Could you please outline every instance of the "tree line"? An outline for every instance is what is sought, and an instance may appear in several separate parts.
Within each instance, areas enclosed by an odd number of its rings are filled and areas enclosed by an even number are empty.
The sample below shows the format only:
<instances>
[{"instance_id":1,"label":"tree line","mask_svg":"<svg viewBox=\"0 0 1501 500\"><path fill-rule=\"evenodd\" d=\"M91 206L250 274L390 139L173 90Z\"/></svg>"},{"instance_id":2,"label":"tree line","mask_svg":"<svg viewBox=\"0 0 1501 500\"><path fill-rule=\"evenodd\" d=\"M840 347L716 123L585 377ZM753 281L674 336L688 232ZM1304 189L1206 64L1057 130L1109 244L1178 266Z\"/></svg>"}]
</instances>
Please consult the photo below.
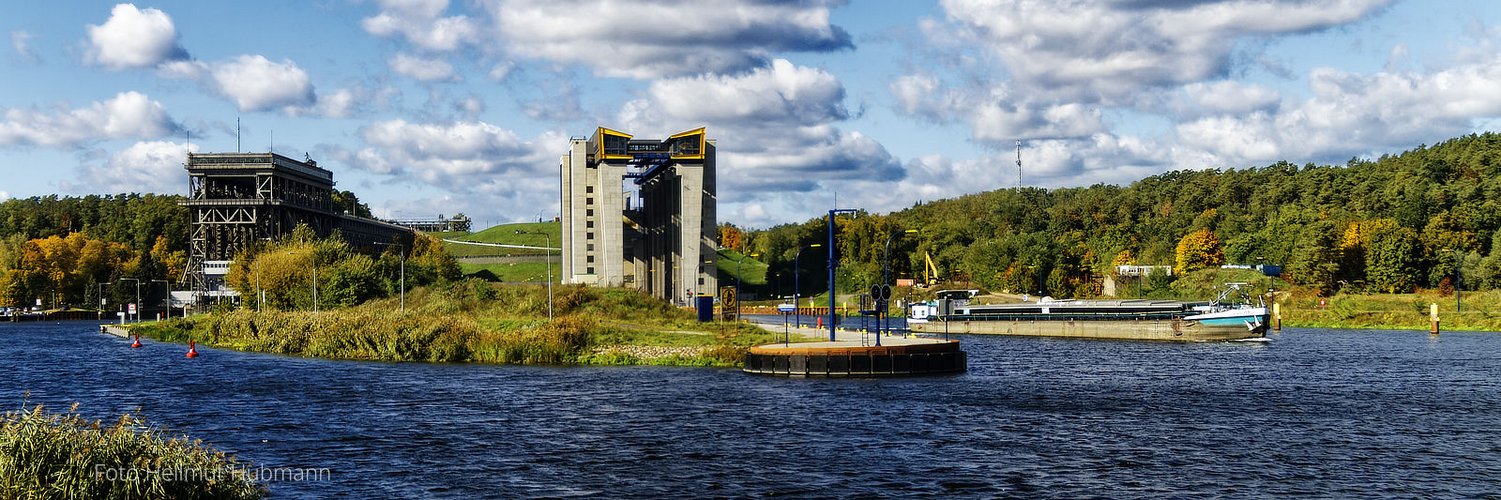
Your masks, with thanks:
<instances>
[{"instance_id":1,"label":"tree line","mask_svg":"<svg viewBox=\"0 0 1501 500\"><path fill-rule=\"evenodd\" d=\"M1151 176L1126 186L1104 185L1063 189L1011 188L928 202L889 214L860 213L838 219L839 284L843 290L879 282L889 236L892 276L920 278L930 258L943 280L968 282L990 290L1078 297L1098 294L1100 278L1123 264L1172 266L1180 273L1222 264L1281 265L1284 278L1323 293L1350 292L1403 293L1419 288L1475 290L1501 288L1501 148L1501 134L1472 134L1376 159L1352 159L1343 165L1296 165L1284 161L1257 168L1182 170ZM806 250L809 245L826 241L826 221L820 218L753 231L726 225L720 232L746 253L759 253L770 266L768 287L783 290L791 278L794 257L802 247L799 271L805 288L824 289L820 273L826 273L822 251Z\"/></svg>"},{"instance_id":2,"label":"tree line","mask_svg":"<svg viewBox=\"0 0 1501 500\"><path fill-rule=\"evenodd\" d=\"M146 304L165 300L168 283L177 283L187 263L187 238L166 236L188 234L188 211L177 203L182 197L150 194L120 194L77 197L48 196L0 201L0 307L34 306L40 300L42 307L95 306L102 304L111 309L136 300L138 292Z\"/></svg>"},{"instance_id":3,"label":"tree line","mask_svg":"<svg viewBox=\"0 0 1501 500\"><path fill-rule=\"evenodd\" d=\"M187 264L189 211L177 203L184 198L174 195L124 194L74 197L45 196L0 201L0 307L42 307L47 308L78 307L123 310L124 304L138 302L153 310L161 310L170 289L179 289ZM345 306L398 293L403 259L408 288L458 278L458 266L436 239L418 233L408 244L379 249L353 248L336 235L319 239L304 225L280 240L258 244L239 253L228 277L232 287L247 297L260 297L256 292L268 291L266 307L295 309L311 307L311 271L316 264L322 274L318 302L321 307ZM351 193L344 191L334 193L339 212L369 217L369 208Z\"/></svg>"}]
</instances>

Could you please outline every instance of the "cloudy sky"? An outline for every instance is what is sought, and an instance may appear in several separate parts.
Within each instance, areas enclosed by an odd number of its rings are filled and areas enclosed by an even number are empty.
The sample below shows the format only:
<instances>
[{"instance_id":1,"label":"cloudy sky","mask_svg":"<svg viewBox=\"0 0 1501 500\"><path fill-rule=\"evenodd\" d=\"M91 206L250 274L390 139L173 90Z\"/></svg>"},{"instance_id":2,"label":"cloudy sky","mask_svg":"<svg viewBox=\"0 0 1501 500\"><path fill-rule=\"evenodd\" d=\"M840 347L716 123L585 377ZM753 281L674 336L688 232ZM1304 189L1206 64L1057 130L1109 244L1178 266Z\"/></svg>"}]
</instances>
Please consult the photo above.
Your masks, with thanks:
<instances>
[{"instance_id":1,"label":"cloudy sky","mask_svg":"<svg viewBox=\"0 0 1501 500\"><path fill-rule=\"evenodd\" d=\"M1050 187L1123 184L1167 170L1259 166L1278 161L1332 163L1396 152L1463 134L1501 128L1501 3L1490 1L1340 0L1181 1L952 0L928 1L748 0L557 1L547 0L274 0L263 2L164 1L140 4L15 2L0 3L0 31L10 36L0 69L0 199L52 193L186 192L185 152L274 151L294 158L309 154L384 217L423 217L464 212L484 224L552 217L558 209L557 162L571 136L585 136L601 125L653 139L705 125L719 145L720 220L750 227L805 220L835 205L887 212L923 201L1019 185ZM1014 167L1016 140L1023 142L1021 176Z\"/></svg>"}]
</instances>

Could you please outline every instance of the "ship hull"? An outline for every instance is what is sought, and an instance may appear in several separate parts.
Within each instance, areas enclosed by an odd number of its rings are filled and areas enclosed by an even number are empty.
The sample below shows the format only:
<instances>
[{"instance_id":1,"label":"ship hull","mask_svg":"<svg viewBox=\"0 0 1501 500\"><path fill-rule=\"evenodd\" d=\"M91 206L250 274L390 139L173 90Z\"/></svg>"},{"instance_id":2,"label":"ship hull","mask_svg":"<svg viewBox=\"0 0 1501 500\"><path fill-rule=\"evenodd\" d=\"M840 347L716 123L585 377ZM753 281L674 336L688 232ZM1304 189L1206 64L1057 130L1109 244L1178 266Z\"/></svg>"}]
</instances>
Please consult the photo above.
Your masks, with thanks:
<instances>
[{"instance_id":1,"label":"ship hull","mask_svg":"<svg viewBox=\"0 0 1501 500\"><path fill-rule=\"evenodd\" d=\"M1173 318L1105 319L1048 318L1044 316L969 320L959 318L946 322L941 319L910 325L911 331L925 333L986 334L1025 336L1187 342L1226 341L1264 337L1266 330L1266 318L1264 314L1229 315L1197 319L1193 316Z\"/></svg>"}]
</instances>

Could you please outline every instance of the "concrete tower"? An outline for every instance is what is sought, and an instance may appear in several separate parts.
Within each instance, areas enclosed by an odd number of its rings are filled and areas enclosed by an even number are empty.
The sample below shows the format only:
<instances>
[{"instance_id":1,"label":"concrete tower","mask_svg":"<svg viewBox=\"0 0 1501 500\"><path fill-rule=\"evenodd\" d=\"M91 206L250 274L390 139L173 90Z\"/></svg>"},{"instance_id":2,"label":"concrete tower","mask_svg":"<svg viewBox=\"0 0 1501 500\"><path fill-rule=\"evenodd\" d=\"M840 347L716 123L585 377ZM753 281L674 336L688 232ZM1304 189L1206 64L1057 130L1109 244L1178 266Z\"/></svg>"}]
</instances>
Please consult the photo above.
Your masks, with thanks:
<instances>
[{"instance_id":1,"label":"concrete tower","mask_svg":"<svg viewBox=\"0 0 1501 500\"><path fill-rule=\"evenodd\" d=\"M573 138L568 154L560 158L562 241L562 282L601 286L624 286L640 289L665 300L686 305L693 296L715 294L717 289L715 143L706 139L703 128L683 132L662 140L634 139L631 135L601 127L589 139Z\"/></svg>"}]
</instances>

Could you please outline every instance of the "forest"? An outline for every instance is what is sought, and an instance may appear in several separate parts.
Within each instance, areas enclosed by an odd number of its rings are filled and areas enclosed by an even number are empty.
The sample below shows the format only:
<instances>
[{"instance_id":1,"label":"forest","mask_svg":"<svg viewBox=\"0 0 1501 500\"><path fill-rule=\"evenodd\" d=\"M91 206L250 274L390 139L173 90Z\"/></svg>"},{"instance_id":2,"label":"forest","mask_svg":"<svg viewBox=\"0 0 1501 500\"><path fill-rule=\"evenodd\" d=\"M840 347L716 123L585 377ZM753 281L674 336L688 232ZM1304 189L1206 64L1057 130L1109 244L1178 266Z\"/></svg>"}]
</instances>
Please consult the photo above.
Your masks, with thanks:
<instances>
[{"instance_id":1,"label":"forest","mask_svg":"<svg viewBox=\"0 0 1501 500\"><path fill-rule=\"evenodd\" d=\"M44 196L0 201L0 307L41 307L51 309L70 307L120 309L126 304L139 301L153 311L160 310L169 290L179 288L187 265L189 210L179 205L180 195L118 194L75 197ZM384 275L361 282L353 277L399 267L399 256L389 251L370 263L358 259L347 247L332 241L318 243L316 247L327 263L337 263L331 274L335 289L319 302L347 303L350 296L362 298L390 293L398 286ZM410 284L424 284L453 273L457 269L440 250L430 258L427 247L437 243L421 238L405 255L415 261L408 267ZM335 210L369 217L369 208L350 191L333 192ZM310 304L310 299L290 297L278 289L271 297L277 305ZM299 234L294 242L277 242L269 247L314 245L306 234Z\"/></svg>"},{"instance_id":2,"label":"forest","mask_svg":"<svg viewBox=\"0 0 1501 500\"><path fill-rule=\"evenodd\" d=\"M97 305L102 301L110 309L136 300L137 293L153 302L163 300L169 283L175 287L187 264L188 211L177 204L181 197L146 194L120 194L77 197L46 196L0 201L0 307L34 306L39 299L45 308Z\"/></svg>"},{"instance_id":3,"label":"forest","mask_svg":"<svg viewBox=\"0 0 1501 500\"><path fill-rule=\"evenodd\" d=\"M1257 168L1180 170L1152 176L1125 186L1105 185L1047 190L1038 188L1005 189L928 202L889 214L858 213L838 219L839 287L846 290L879 282L888 236L892 279L923 276L929 258L943 281L969 284L991 291L1085 297L1099 294L1101 280L1122 264L1172 266L1175 275L1222 264L1281 265L1282 278L1325 295L1336 293L1406 293L1420 288L1477 290L1501 288L1501 135L1485 132L1374 159L1351 159L1344 165L1296 165L1284 161ZM825 218L757 230L742 230L729 223L721 226L720 243L769 263L767 291L788 296L795 257L803 247L798 267L804 295L825 289L823 249L807 250L807 246L827 241ZM1150 282L1162 287L1170 278L1153 276Z\"/></svg>"}]
</instances>

